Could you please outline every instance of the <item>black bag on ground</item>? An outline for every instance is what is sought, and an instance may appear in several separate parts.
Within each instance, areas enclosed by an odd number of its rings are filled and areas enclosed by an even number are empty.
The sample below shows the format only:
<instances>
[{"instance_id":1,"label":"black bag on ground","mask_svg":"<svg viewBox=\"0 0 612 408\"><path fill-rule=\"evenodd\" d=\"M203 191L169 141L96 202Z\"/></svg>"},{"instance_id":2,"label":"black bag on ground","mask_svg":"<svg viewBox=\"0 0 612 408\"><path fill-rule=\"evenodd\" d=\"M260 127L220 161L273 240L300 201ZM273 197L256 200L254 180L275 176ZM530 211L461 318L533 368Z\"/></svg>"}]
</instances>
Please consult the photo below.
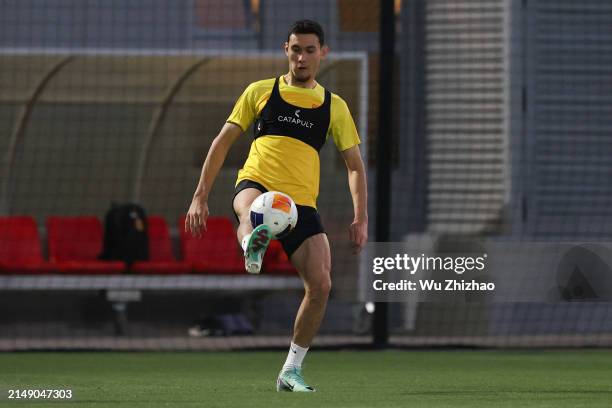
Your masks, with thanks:
<instances>
[{"instance_id":1,"label":"black bag on ground","mask_svg":"<svg viewBox=\"0 0 612 408\"><path fill-rule=\"evenodd\" d=\"M136 261L145 261L149 259L149 253L146 215L144 209L140 206L136 204L123 204L119 205L113 202L110 209L106 214L105 219L104 244L103 251L98 258L102 260L117 260L126 262L129 265Z\"/></svg>"}]
</instances>

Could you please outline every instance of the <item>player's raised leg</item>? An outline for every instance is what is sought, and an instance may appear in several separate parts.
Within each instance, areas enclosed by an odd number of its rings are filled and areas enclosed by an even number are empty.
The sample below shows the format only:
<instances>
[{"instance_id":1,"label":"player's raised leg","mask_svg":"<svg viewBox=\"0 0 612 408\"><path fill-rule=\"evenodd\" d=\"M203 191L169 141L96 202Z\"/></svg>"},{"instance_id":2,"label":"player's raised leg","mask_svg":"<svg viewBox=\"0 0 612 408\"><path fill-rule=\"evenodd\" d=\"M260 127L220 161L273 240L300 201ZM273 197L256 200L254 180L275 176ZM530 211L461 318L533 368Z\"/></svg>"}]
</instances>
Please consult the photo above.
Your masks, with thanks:
<instances>
[{"instance_id":1,"label":"player's raised leg","mask_svg":"<svg viewBox=\"0 0 612 408\"><path fill-rule=\"evenodd\" d=\"M327 302L331 288L331 259L329 243L326 235L322 233L310 237L292 254L291 261L298 271L304 283L305 293L295 321L293 340L285 363L277 381L277 391L294 391L310 392L315 390L306 384L301 373L301 365L311 343L319 328L325 312Z\"/></svg>"},{"instance_id":2,"label":"player's raised leg","mask_svg":"<svg viewBox=\"0 0 612 408\"><path fill-rule=\"evenodd\" d=\"M245 260L245 269L250 273L256 274L260 272L264 256L271 239L271 233L269 227L265 225L260 225L253 229L250 219L250 207L253 202L262 192L254 188L246 188L238 193L235 197L233 203L234 211L238 217L239 221L239 225L237 229L237 238L244 252Z\"/></svg>"}]
</instances>

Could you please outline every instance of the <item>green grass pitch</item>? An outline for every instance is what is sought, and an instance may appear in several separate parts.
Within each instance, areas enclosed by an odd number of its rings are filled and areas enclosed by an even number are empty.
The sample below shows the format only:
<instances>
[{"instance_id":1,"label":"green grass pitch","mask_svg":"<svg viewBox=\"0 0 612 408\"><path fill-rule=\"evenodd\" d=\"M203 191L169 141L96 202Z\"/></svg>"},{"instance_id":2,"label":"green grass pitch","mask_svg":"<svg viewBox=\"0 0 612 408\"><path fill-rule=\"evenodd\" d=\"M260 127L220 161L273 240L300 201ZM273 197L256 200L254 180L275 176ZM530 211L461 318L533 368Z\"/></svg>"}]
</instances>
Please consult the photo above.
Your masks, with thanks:
<instances>
[{"instance_id":1,"label":"green grass pitch","mask_svg":"<svg viewBox=\"0 0 612 408\"><path fill-rule=\"evenodd\" d=\"M381 352L329 351L313 351L306 357L305 378L319 390L314 394L275 393L275 380L277 372L285 357L284 352L182 353L45 353L0 353L0 406L29 407L287 407L494 407L609 407L612 403L612 350L528 351L389 351ZM70 402L12 401L7 400L7 389L72 389L75 397Z\"/></svg>"}]
</instances>

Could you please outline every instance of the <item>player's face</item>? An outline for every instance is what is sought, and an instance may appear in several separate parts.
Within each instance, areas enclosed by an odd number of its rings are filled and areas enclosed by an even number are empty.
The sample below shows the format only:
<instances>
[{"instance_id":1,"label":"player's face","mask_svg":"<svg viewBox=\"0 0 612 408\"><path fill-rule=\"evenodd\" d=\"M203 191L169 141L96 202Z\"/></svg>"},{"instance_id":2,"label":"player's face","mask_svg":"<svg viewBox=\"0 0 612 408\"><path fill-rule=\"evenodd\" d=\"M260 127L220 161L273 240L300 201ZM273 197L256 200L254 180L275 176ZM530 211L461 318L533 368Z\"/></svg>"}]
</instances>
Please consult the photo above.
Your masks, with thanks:
<instances>
[{"instance_id":1,"label":"player's face","mask_svg":"<svg viewBox=\"0 0 612 408\"><path fill-rule=\"evenodd\" d=\"M324 59L327 53L327 47L321 47L318 37L314 34L291 34L289 41L285 43L285 51L288 58L289 68L294 80L298 82L305 83L315 79L321 60Z\"/></svg>"}]
</instances>

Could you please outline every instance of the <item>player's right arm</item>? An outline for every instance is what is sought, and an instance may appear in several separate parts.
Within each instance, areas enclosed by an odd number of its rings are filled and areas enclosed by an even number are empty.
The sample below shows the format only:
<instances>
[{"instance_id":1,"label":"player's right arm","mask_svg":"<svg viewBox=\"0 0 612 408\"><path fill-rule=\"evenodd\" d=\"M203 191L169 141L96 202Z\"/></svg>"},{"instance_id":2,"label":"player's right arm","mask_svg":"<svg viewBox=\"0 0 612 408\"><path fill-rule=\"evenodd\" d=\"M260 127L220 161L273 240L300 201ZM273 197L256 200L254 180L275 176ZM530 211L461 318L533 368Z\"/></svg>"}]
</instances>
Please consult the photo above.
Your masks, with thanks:
<instances>
[{"instance_id":1,"label":"player's right arm","mask_svg":"<svg viewBox=\"0 0 612 408\"><path fill-rule=\"evenodd\" d=\"M230 148L235 141L242 133L242 129L237 125L233 123L227 122L212 143L202 168L200 178L189 209L185 219L185 232L191 232L192 235L200 237L202 229L206 230L206 223L209 213L207 201L210 192L218 173L222 166Z\"/></svg>"}]
</instances>

